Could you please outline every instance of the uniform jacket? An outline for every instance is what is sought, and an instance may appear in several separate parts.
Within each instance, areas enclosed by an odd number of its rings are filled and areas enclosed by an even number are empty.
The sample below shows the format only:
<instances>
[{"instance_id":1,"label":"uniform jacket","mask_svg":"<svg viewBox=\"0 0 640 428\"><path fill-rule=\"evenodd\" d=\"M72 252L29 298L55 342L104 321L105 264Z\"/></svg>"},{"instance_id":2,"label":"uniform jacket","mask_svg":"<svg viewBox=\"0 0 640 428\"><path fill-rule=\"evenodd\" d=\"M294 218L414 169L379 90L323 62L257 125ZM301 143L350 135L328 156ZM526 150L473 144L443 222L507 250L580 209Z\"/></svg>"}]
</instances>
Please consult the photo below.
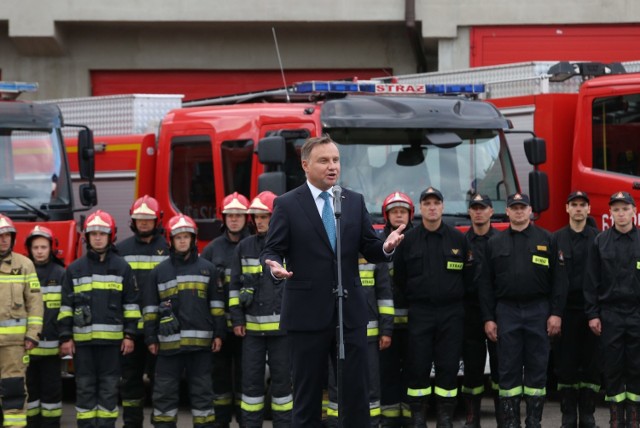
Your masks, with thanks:
<instances>
[{"instance_id":1,"label":"uniform jacket","mask_svg":"<svg viewBox=\"0 0 640 428\"><path fill-rule=\"evenodd\" d=\"M229 305L233 326L246 326L246 332L250 335L281 335L285 333L280 329L280 318L284 281L276 280L262 264L259 257L265 242L265 236L255 235L243 239L236 248L231 265L231 277ZM253 301L248 307L244 307L239 304L239 297L240 291L243 287L254 288Z\"/></svg>"},{"instance_id":2,"label":"uniform jacket","mask_svg":"<svg viewBox=\"0 0 640 428\"><path fill-rule=\"evenodd\" d=\"M462 233L443 222L437 231L429 232L422 226L416 227L407 232L403 241L397 250L394 259L394 282L403 293L410 304L420 302L435 304L446 304L462 302L468 285L472 278L472 271L468 265L468 252L466 239ZM429 253L425 239L438 239L441 253L437 258L433 258Z\"/></svg>"},{"instance_id":3,"label":"uniform jacket","mask_svg":"<svg viewBox=\"0 0 640 428\"><path fill-rule=\"evenodd\" d=\"M141 292L139 298L142 299L142 295L148 287L148 280L151 270L169 257L169 246L161 233L155 233L151 241L148 243L142 240L136 235L128 238L117 245L118 254L125 259L132 269ZM143 334L143 323L141 318L137 324L138 334ZM143 304L140 300L139 304Z\"/></svg>"},{"instance_id":4,"label":"uniform jacket","mask_svg":"<svg viewBox=\"0 0 640 428\"><path fill-rule=\"evenodd\" d=\"M43 306L40 285L33 263L25 256L12 252L0 262L0 346L23 345L26 338L36 343L38 342L43 323Z\"/></svg>"},{"instance_id":5,"label":"uniform jacket","mask_svg":"<svg viewBox=\"0 0 640 428\"><path fill-rule=\"evenodd\" d=\"M548 300L551 315L562 316L566 299L567 279L562 255L558 252L549 232L537 226L531 224L520 233L509 228L496 234L488 241L480 278L479 291L483 321L495 321L495 312L496 302L500 300L508 301L523 302L539 300ZM516 253L514 247L514 234L522 234L526 239L527 250L523 253Z\"/></svg>"},{"instance_id":6,"label":"uniform jacket","mask_svg":"<svg viewBox=\"0 0 640 428\"><path fill-rule=\"evenodd\" d=\"M282 263L286 259L286 268L294 275L285 281L281 319L281 327L286 330L305 331L324 330L333 321L336 311L336 298L333 290L337 287L337 258L331 246L309 186L305 184L277 198L274 203L274 210L261 260L270 259ZM359 253L374 264L388 260L383 251L383 241L375 234L361 194L343 188L342 197L341 237L342 253L342 278L344 289L349 293L343 307L345 327L352 328L365 326L368 321L368 311L365 292L361 284L358 267Z\"/></svg>"},{"instance_id":7,"label":"uniform jacket","mask_svg":"<svg viewBox=\"0 0 640 428\"><path fill-rule=\"evenodd\" d=\"M169 258L152 270L149 280L150 291L143 294L143 305L145 340L147 344L159 344L159 354L174 354L211 348L213 337L223 338L225 333L224 322L224 304L222 295L218 290L213 264L198 256L195 246L186 260L172 250ZM168 335L161 335L158 328L161 321L159 309L160 304L170 306L172 314L179 324L178 332Z\"/></svg>"},{"instance_id":8,"label":"uniform jacket","mask_svg":"<svg viewBox=\"0 0 640 428\"><path fill-rule=\"evenodd\" d=\"M59 340L58 323L57 319L61 305L62 285L62 280L65 270L61 264L53 261L50 261L45 264L35 266L39 281L41 285L41 292L44 305L44 322L40 340L38 346L29 352L31 356L54 356L58 355L59 345Z\"/></svg>"},{"instance_id":9,"label":"uniform jacket","mask_svg":"<svg viewBox=\"0 0 640 428\"><path fill-rule=\"evenodd\" d=\"M392 336L394 325L394 304L388 264L383 262L376 264L370 263L364 258L359 258L359 265L360 279L366 295L369 312L369 318L367 326L367 335L369 340L377 340L379 336Z\"/></svg>"},{"instance_id":10,"label":"uniform jacket","mask_svg":"<svg viewBox=\"0 0 640 428\"><path fill-rule=\"evenodd\" d=\"M135 335L137 322L141 315L138 302L139 292L135 277L128 263L110 248L102 261L96 252L89 250L86 255L69 265L63 278L62 293L62 303L58 317L61 343L73 337L76 346L91 345L118 345L126 334ZM73 314L81 310L84 304L90 307L91 318L88 325L79 325Z\"/></svg>"},{"instance_id":11,"label":"uniform jacket","mask_svg":"<svg viewBox=\"0 0 640 428\"><path fill-rule=\"evenodd\" d=\"M498 232L495 228L490 227L487 233L483 235L477 235L471 227L465 234L468 243L469 251L469 263L471 263L473 271L473 279L467 291L465 299L467 303L470 303L479 306L479 298L478 285L480 280L481 268L485 254L488 240Z\"/></svg>"}]
</instances>

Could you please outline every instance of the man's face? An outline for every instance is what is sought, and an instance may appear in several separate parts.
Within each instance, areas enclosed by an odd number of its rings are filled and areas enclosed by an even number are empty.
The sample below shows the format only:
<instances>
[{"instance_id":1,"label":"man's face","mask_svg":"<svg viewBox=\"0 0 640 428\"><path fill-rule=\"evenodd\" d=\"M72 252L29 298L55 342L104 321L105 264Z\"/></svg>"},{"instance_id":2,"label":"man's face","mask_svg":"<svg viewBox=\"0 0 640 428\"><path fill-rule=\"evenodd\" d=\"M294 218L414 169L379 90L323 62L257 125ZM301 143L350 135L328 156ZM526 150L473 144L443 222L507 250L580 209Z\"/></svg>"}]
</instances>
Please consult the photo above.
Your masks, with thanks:
<instances>
[{"instance_id":1,"label":"man's face","mask_svg":"<svg viewBox=\"0 0 640 428\"><path fill-rule=\"evenodd\" d=\"M94 251L99 252L106 249L109 243L109 234L99 231L90 231L89 234L89 245Z\"/></svg>"},{"instance_id":2,"label":"man's face","mask_svg":"<svg viewBox=\"0 0 640 428\"><path fill-rule=\"evenodd\" d=\"M30 248L33 259L37 262L43 263L49 260L49 258L51 251L51 246L49 240L43 237L37 237L31 240L31 248Z\"/></svg>"},{"instance_id":3,"label":"man's face","mask_svg":"<svg viewBox=\"0 0 640 428\"><path fill-rule=\"evenodd\" d=\"M441 220L443 212L444 206L442 201L436 197L430 196L420 201L420 209L423 220L423 223L435 223Z\"/></svg>"},{"instance_id":4,"label":"man's face","mask_svg":"<svg viewBox=\"0 0 640 428\"><path fill-rule=\"evenodd\" d=\"M190 250L192 237L191 233L187 232L182 232L173 236L172 240L176 251L181 253L185 253Z\"/></svg>"},{"instance_id":5,"label":"man's face","mask_svg":"<svg viewBox=\"0 0 640 428\"><path fill-rule=\"evenodd\" d=\"M532 211L531 207L529 205L521 204L516 204L506 208L506 212L512 226L524 226L528 225Z\"/></svg>"},{"instance_id":6,"label":"man's face","mask_svg":"<svg viewBox=\"0 0 640 428\"><path fill-rule=\"evenodd\" d=\"M4 254L11 250L11 233L2 233L4 234L0 234L0 253Z\"/></svg>"},{"instance_id":7,"label":"man's face","mask_svg":"<svg viewBox=\"0 0 640 428\"><path fill-rule=\"evenodd\" d=\"M227 230L231 233L239 233L244 227L246 223L246 214L225 214L225 223Z\"/></svg>"},{"instance_id":8,"label":"man's face","mask_svg":"<svg viewBox=\"0 0 640 428\"><path fill-rule=\"evenodd\" d=\"M566 211L569 215L570 219L576 222L582 222L586 220L590 212L590 207L589 203L585 200L581 198L576 199L572 200L566 205Z\"/></svg>"},{"instance_id":9,"label":"man's face","mask_svg":"<svg viewBox=\"0 0 640 428\"><path fill-rule=\"evenodd\" d=\"M268 233L269 223L271 216L270 214L254 214L254 221L256 228L257 233L260 234L264 234Z\"/></svg>"},{"instance_id":10,"label":"man's face","mask_svg":"<svg viewBox=\"0 0 640 428\"><path fill-rule=\"evenodd\" d=\"M493 215L494 211L492 207L486 206L479 204L474 204L469 208L468 212L470 216L471 221L474 226L479 227L483 226L490 222L491 216Z\"/></svg>"},{"instance_id":11,"label":"man's face","mask_svg":"<svg viewBox=\"0 0 640 428\"><path fill-rule=\"evenodd\" d=\"M337 183L340 173L340 159L338 147L333 143L325 143L314 146L309 155L309 159L302 160L302 166L310 183L321 190L327 190Z\"/></svg>"},{"instance_id":12,"label":"man's face","mask_svg":"<svg viewBox=\"0 0 640 428\"><path fill-rule=\"evenodd\" d=\"M614 202L610 207L610 213L614 220L614 224L616 228L623 229L633 224L633 219L636 213L636 207L631 204L623 202Z\"/></svg>"},{"instance_id":13,"label":"man's face","mask_svg":"<svg viewBox=\"0 0 640 428\"><path fill-rule=\"evenodd\" d=\"M135 226L139 233L142 234L148 234L152 232L155 228L155 220L151 219L134 219Z\"/></svg>"},{"instance_id":14,"label":"man's face","mask_svg":"<svg viewBox=\"0 0 640 428\"><path fill-rule=\"evenodd\" d=\"M392 228L393 230L397 229L401 225L407 225L411 221L410 216L410 211L406 208L398 206L393 208L387 212L387 215Z\"/></svg>"}]
</instances>

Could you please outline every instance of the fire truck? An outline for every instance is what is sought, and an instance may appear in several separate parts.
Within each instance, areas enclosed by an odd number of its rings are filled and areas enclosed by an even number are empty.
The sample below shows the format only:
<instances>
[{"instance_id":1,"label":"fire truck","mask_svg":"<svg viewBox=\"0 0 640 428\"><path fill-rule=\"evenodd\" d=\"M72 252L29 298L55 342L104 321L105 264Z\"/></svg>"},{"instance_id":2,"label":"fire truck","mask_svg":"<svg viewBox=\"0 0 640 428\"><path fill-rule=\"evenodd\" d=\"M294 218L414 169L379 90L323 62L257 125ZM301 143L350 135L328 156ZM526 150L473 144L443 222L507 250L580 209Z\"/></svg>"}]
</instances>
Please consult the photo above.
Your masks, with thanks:
<instances>
[{"instance_id":1,"label":"fire truck","mask_svg":"<svg viewBox=\"0 0 640 428\"><path fill-rule=\"evenodd\" d=\"M533 130L537 136L546 140L546 161L539 169L548 175L549 197L549 209L540 215L536 223L552 231L566 225L565 203L567 195L574 190L587 191L591 202L591 213L600 229L606 229L612 226L608 203L610 195L618 191L626 191L636 198L640 197L640 73L640 61L609 64L579 62L528 62L444 72L399 76L394 80L403 84L444 85L459 81L485 85L479 97L493 104L519 128ZM518 136L507 134L517 170L521 176L531 170L524 158Z\"/></svg>"},{"instance_id":2,"label":"fire truck","mask_svg":"<svg viewBox=\"0 0 640 428\"><path fill-rule=\"evenodd\" d=\"M300 164L300 150L307 137L328 134L339 144L341 156L341 185L362 193L375 223L382 224L381 204L387 195L396 189L405 192L417 202L420 192L429 185L439 188L445 196L445 220L453 224L468 226L467 205L470 195L476 192L488 194L493 199L497 222L505 222L506 197L520 189L505 134L511 124L492 104L474 99L483 89L472 85L446 86L442 89L377 81L315 81L296 84L284 89L190 102L155 116L154 132L113 132L113 126L100 127L105 122L122 123L135 107L104 108L115 99L111 97L94 97L78 100L57 100L64 114L92 127L95 134L96 182L103 209L111 210L125 194L114 182L120 180L130 190L118 215L119 225L126 219L129 206L135 197L145 194L154 196L162 207L165 221L176 213L184 213L194 218L199 228L200 248L220 232L219 208L224 195L237 191L249 197L268 189L280 194L305 182L305 176ZM540 141L532 138L527 141L532 164L539 164ZM144 110L168 96L155 96L147 99L140 108ZM118 96L119 102L132 103L143 95ZM543 176L534 175L533 187L543 187ZM69 152L75 151L75 140L67 142ZM125 114L121 120L108 119L115 114ZM116 190L117 195L109 197L108 186ZM91 111L94 118L76 116ZM140 117L154 116L141 113Z\"/></svg>"},{"instance_id":3,"label":"fire truck","mask_svg":"<svg viewBox=\"0 0 640 428\"><path fill-rule=\"evenodd\" d=\"M25 253L24 240L34 225L45 225L53 231L57 238L58 256L67 264L76 258L80 250L78 229L74 214L84 209L75 207L70 172L62 132L63 127L82 128L79 133L76 129L78 158L75 163L80 181L89 181L79 186L81 204L86 208L96 204L96 190L93 183L94 165L91 130L84 126L65 124L59 108L54 105L43 105L15 100L22 92L35 92L39 86L35 83L15 82L0 82L0 185L0 212L12 219L17 229L16 252Z\"/></svg>"}]
</instances>

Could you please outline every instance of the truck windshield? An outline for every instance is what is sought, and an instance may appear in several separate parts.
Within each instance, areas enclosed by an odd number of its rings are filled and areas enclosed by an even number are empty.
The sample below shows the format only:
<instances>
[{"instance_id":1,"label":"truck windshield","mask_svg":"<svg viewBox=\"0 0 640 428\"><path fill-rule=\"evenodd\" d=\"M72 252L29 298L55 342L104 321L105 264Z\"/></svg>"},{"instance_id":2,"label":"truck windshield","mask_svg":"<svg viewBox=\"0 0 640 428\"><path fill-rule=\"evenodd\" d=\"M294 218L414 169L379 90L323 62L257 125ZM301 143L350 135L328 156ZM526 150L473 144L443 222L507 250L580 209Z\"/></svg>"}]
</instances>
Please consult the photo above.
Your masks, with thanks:
<instances>
[{"instance_id":1,"label":"truck windshield","mask_svg":"<svg viewBox=\"0 0 640 428\"><path fill-rule=\"evenodd\" d=\"M71 202L68 175L60 138L57 132L49 130L30 130L0 129L0 202L0 211L16 216L24 215L49 218L48 210L68 206Z\"/></svg>"},{"instance_id":2,"label":"truck windshield","mask_svg":"<svg viewBox=\"0 0 640 428\"><path fill-rule=\"evenodd\" d=\"M420 193L429 185L437 188L445 195L444 214L452 216L466 216L468 200L476 192L488 195L492 200L496 214L504 214L507 195L517 191L517 182L503 133L499 131L461 131L447 134L459 136L458 142L444 143L423 141L415 137L415 130L395 130L385 132L385 142L377 143L378 138L372 138L368 141L355 138L352 132L348 138L331 134L336 141L340 141L341 169L340 185L364 194L367 207L374 220L382 223L381 206L386 196L394 191L401 191L409 195L417 206Z\"/></svg>"}]
</instances>

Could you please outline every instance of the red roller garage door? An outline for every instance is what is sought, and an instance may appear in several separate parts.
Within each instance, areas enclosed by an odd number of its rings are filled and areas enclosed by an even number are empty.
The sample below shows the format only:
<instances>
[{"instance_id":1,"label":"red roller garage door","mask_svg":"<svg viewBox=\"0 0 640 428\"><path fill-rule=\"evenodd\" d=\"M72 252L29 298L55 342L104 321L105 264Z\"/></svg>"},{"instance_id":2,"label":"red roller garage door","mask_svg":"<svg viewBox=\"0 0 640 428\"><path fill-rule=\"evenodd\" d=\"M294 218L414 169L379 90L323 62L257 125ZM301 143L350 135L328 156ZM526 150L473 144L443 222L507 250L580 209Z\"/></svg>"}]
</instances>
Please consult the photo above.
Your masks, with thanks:
<instances>
[{"instance_id":1,"label":"red roller garage door","mask_svg":"<svg viewBox=\"0 0 640 428\"><path fill-rule=\"evenodd\" d=\"M581 60L605 62L640 60L640 25L556 25L554 26L520 26L474 27L471 32L471 40L470 63L472 67L527 61Z\"/></svg>"},{"instance_id":2,"label":"red roller garage door","mask_svg":"<svg viewBox=\"0 0 640 428\"><path fill-rule=\"evenodd\" d=\"M273 70L199 71L145 71L141 70L131 71L95 70L91 72L92 96L140 93L185 94L185 100L191 100L233 94L258 91L283 87L281 74L279 70ZM338 79L356 77L360 79L367 79L375 76L392 75L392 69L343 69L339 70L290 70L286 72L287 84L307 80Z\"/></svg>"}]
</instances>

